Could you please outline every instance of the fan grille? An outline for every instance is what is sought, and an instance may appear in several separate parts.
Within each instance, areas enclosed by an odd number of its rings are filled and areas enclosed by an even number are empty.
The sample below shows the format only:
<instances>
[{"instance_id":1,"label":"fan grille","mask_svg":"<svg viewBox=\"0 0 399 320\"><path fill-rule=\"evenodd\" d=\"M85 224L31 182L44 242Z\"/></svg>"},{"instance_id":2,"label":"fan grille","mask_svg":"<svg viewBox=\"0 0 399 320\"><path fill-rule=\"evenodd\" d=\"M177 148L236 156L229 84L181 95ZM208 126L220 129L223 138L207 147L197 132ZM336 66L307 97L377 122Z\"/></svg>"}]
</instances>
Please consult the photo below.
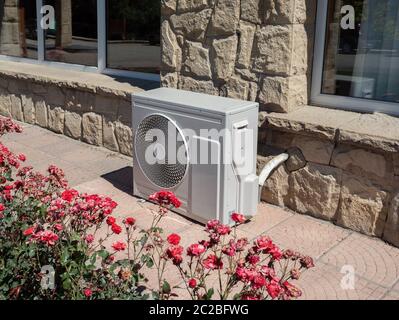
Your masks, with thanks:
<instances>
[{"instance_id":1,"label":"fan grille","mask_svg":"<svg viewBox=\"0 0 399 320\"><path fill-rule=\"evenodd\" d=\"M159 187L169 189L175 187L182 181L186 174L188 167L188 151L183 137L181 132L171 120L161 115L151 115L143 120L138 127L135 137L135 148L137 161L147 178L154 184ZM173 144L176 143L176 148L172 152L175 157L170 157L169 142L169 134L173 134L173 137L176 137L176 142L173 138ZM177 153L183 147L185 151L183 155L182 154L178 160ZM151 154L152 159L149 162L145 155ZM157 139L161 133L165 139Z\"/></svg>"}]
</instances>

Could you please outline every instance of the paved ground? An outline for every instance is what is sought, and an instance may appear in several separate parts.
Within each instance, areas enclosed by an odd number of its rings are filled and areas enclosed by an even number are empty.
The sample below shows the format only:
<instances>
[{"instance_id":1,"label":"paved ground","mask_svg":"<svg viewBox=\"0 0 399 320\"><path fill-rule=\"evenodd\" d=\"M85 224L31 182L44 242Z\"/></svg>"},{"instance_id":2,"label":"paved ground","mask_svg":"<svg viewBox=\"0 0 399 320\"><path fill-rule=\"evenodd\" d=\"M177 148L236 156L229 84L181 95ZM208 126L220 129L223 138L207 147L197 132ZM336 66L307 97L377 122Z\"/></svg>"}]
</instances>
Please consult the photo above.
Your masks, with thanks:
<instances>
[{"instance_id":1,"label":"paved ground","mask_svg":"<svg viewBox=\"0 0 399 320\"><path fill-rule=\"evenodd\" d=\"M239 232L251 239L261 234L268 234L283 248L290 248L314 256L317 267L306 272L299 283L304 292L302 299L390 299L399 300L399 250L377 239L370 238L359 234L310 217L296 214L265 204L260 204L258 216L250 223L241 227ZM147 210L138 203L137 199L131 196L132 172L131 159L105 150L87 145L33 126L25 125L24 134L6 136L1 139L15 152L22 152L27 155L29 164L40 170L45 170L49 164L55 164L64 169L71 184L80 191L111 195L119 204L116 215L122 217L131 215L136 217L141 228L149 225L151 218ZM167 233L180 232L185 246L204 238L203 227L176 214L171 213L162 224ZM355 289L345 290L340 285L345 283L345 270L356 272ZM175 272L168 272L167 277L172 284L178 284L179 280Z\"/></svg>"}]
</instances>

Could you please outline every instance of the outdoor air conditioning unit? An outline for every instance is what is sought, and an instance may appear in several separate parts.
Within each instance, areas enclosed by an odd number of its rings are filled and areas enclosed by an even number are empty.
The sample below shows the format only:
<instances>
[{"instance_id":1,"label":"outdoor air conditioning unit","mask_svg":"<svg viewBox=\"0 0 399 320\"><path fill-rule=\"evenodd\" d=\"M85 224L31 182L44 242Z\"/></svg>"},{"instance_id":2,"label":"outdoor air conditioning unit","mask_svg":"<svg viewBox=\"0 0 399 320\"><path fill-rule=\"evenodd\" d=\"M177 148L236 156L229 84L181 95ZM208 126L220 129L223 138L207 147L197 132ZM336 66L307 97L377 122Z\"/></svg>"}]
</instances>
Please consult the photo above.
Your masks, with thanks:
<instances>
[{"instance_id":1,"label":"outdoor air conditioning unit","mask_svg":"<svg viewBox=\"0 0 399 320\"><path fill-rule=\"evenodd\" d=\"M162 190L168 190L174 192L182 202L182 206L176 212L203 223L215 218L226 224L231 224L230 215L234 212L239 212L249 216L255 215L258 203L258 178L256 174L258 111L259 107L257 103L219 97L173 89L162 88L133 95L133 181L134 195L146 199L153 193Z\"/></svg>"}]
</instances>

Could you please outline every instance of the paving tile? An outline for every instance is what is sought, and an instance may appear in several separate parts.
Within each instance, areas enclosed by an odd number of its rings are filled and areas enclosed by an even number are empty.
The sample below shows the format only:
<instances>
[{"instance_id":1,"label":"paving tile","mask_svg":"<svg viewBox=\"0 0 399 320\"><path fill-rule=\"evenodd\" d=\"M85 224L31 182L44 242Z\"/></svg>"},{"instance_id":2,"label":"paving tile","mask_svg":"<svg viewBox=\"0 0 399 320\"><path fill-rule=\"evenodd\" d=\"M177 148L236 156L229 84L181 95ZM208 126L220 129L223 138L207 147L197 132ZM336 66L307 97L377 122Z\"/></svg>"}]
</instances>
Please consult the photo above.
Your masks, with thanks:
<instances>
[{"instance_id":1,"label":"paving tile","mask_svg":"<svg viewBox=\"0 0 399 320\"><path fill-rule=\"evenodd\" d=\"M256 236L264 233L280 223L284 221L292 216L292 214L286 211L281 208L263 203L258 205L258 211L256 216L248 223L240 226L239 229L250 233Z\"/></svg>"},{"instance_id":2,"label":"paving tile","mask_svg":"<svg viewBox=\"0 0 399 320\"><path fill-rule=\"evenodd\" d=\"M378 239L372 238L354 233L322 257L323 262L333 265L339 268L345 265L350 265L354 267L355 271L358 275L382 286L389 287L395 284L399 277L399 249L391 246Z\"/></svg>"},{"instance_id":3,"label":"paving tile","mask_svg":"<svg viewBox=\"0 0 399 320\"><path fill-rule=\"evenodd\" d=\"M388 300L392 301L393 300L399 300L399 291L391 290L393 291L388 292L383 298L383 300Z\"/></svg>"},{"instance_id":4,"label":"paving tile","mask_svg":"<svg viewBox=\"0 0 399 320\"><path fill-rule=\"evenodd\" d=\"M373 300L380 299L386 294L387 289L359 277L355 277L354 285L354 289L343 289L341 284L345 275L341 273L338 269L333 266L327 265L320 262L316 264L316 268L306 271L298 282L294 283L296 285L302 290L303 294L300 300Z\"/></svg>"},{"instance_id":5,"label":"paving tile","mask_svg":"<svg viewBox=\"0 0 399 320\"><path fill-rule=\"evenodd\" d=\"M316 259L329 249L348 236L350 232L344 229L335 226L329 223L298 214L293 216L270 230L265 234L269 236L284 249L288 249L289 248L311 256Z\"/></svg>"},{"instance_id":6,"label":"paving tile","mask_svg":"<svg viewBox=\"0 0 399 320\"><path fill-rule=\"evenodd\" d=\"M83 193L104 195L112 197L117 195L120 193L120 189L118 189L115 185L108 181L102 178L98 178L93 180L85 182L75 187L76 190Z\"/></svg>"}]
</instances>

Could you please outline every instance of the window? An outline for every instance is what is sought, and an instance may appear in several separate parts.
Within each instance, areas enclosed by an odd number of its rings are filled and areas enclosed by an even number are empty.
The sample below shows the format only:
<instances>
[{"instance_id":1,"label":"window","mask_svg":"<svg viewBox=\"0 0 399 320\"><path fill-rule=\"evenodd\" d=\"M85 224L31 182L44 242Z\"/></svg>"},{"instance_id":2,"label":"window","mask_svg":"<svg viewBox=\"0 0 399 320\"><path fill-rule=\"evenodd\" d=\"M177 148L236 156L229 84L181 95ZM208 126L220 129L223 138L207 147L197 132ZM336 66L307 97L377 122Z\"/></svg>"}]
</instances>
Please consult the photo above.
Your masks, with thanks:
<instances>
[{"instance_id":1,"label":"window","mask_svg":"<svg viewBox=\"0 0 399 320\"><path fill-rule=\"evenodd\" d=\"M111 68L153 73L160 73L160 67L159 58L160 56L160 19L159 0L147 0L143 1L131 0L108 0L107 17L107 66Z\"/></svg>"},{"instance_id":2,"label":"window","mask_svg":"<svg viewBox=\"0 0 399 320\"><path fill-rule=\"evenodd\" d=\"M44 3L50 5L55 9L55 21L45 33L45 59L49 61L54 61L91 66L97 66L97 54L98 50L97 31L97 0L49 0Z\"/></svg>"},{"instance_id":3,"label":"window","mask_svg":"<svg viewBox=\"0 0 399 320\"><path fill-rule=\"evenodd\" d=\"M380 111L399 115L399 0L321 0L319 4L318 12L312 97L313 103L341 108L356 109L360 111Z\"/></svg>"},{"instance_id":4,"label":"window","mask_svg":"<svg viewBox=\"0 0 399 320\"><path fill-rule=\"evenodd\" d=\"M160 63L160 0L15 0L15 1L0 1L0 60L29 61L86 71L102 72L108 74L139 78L159 81ZM40 12L49 5L54 9L54 17L44 31L41 27L42 15L48 15L49 11ZM40 15L40 19L35 18Z\"/></svg>"}]
</instances>

